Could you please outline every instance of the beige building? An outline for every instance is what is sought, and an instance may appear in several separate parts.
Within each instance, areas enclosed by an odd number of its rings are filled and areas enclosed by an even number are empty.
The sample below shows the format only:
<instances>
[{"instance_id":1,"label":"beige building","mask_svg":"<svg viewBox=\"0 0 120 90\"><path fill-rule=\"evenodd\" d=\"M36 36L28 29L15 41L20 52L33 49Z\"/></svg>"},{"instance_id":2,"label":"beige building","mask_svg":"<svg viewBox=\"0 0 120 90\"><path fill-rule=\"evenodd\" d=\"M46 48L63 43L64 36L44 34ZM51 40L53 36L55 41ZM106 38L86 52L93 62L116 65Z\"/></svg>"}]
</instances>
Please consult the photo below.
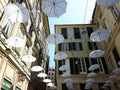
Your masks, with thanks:
<instances>
[{"instance_id":1,"label":"beige building","mask_svg":"<svg viewBox=\"0 0 120 90\"><path fill-rule=\"evenodd\" d=\"M91 90L104 90L100 88L102 87L102 86L107 79L109 75L108 69L106 63L104 56L104 54L102 57L93 59L94 58L89 58L89 54L91 51L99 49L102 50L101 44L93 42L89 39L91 33L97 29L96 25L94 24L72 24L70 25L55 25L55 33L61 34L63 35L65 39L64 42L61 43L57 45L56 44L55 53L60 52L65 52L68 56L68 58L64 60L55 60L56 62L56 81L58 89L59 90L66 90L70 89L66 87L66 83L64 81L66 78L66 77L64 77L62 77L63 72L59 70L59 68L60 66L65 64L69 66L71 68L66 72L70 72L71 76L69 77L67 77L68 78L72 79L73 83L73 86L74 90L85 90L85 88L86 80L90 78L87 77L88 72L89 73L91 72L87 69L92 65L95 64L99 64L100 66L100 68L96 71L98 75L95 78L94 76L95 82L95 84L94 82Z\"/></svg>"},{"instance_id":2,"label":"beige building","mask_svg":"<svg viewBox=\"0 0 120 90\"><path fill-rule=\"evenodd\" d=\"M41 7L40 9L41 2L40 0L1 0L0 3L0 89L3 90L9 90L13 88L15 89L13 90L45 90L46 86L45 83L42 82L42 79L37 77L37 74L40 72L33 72L30 70L32 66L38 65L42 67L46 74L48 70L49 59L48 52L48 44L45 40L46 38L50 33L49 28L48 17L41 12ZM30 17L28 21L25 23L11 23L6 16L4 12L4 8L8 3L16 3L16 1L21 4L29 10ZM16 48L11 46L6 43L6 41L10 36L14 37L15 36L23 39L26 43L24 47ZM32 63L22 61L22 57L25 55L31 55L35 57L36 59L36 61Z\"/></svg>"}]
</instances>

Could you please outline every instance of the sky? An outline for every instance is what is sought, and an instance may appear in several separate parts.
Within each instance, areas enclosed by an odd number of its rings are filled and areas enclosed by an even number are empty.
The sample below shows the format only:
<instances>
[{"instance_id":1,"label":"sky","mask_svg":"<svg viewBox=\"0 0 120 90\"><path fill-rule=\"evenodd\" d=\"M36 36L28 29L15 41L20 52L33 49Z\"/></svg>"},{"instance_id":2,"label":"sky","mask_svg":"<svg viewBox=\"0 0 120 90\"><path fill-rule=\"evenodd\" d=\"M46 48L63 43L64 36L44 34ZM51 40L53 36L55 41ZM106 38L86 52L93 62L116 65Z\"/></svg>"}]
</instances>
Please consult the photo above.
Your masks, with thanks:
<instances>
[{"instance_id":1,"label":"sky","mask_svg":"<svg viewBox=\"0 0 120 90\"><path fill-rule=\"evenodd\" d=\"M88 23L92 20L91 16L92 18L92 15L94 8L96 0L65 0L67 1L67 5L66 12L58 18L49 17L48 20L49 18L50 33L53 34L54 34L54 25L65 24L90 24ZM55 67L54 59L54 55L55 45L51 44L48 45L49 51L50 60L49 65L51 67Z\"/></svg>"}]
</instances>

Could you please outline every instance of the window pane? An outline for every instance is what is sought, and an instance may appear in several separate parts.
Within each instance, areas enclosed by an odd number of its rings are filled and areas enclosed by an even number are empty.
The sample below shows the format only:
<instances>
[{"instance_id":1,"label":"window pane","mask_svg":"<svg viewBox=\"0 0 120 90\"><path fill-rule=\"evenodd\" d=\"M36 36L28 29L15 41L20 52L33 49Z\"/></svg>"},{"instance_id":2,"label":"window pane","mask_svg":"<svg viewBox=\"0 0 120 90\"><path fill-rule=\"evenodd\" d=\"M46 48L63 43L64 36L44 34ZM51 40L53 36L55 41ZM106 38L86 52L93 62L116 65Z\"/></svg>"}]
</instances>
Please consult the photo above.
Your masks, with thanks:
<instances>
[{"instance_id":1,"label":"window pane","mask_svg":"<svg viewBox=\"0 0 120 90\"><path fill-rule=\"evenodd\" d=\"M90 36L93 31L92 27L87 27L88 38L89 36L90 38Z\"/></svg>"},{"instance_id":2,"label":"window pane","mask_svg":"<svg viewBox=\"0 0 120 90\"><path fill-rule=\"evenodd\" d=\"M64 39L67 39L68 38L67 33L67 28L61 28L61 34L63 35Z\"/></svg>"},{"instance_id":3,"label":"window pane","mask_svg":"<svg viewBox=\"0 0 120 90\"><path fill-rule=\"evenodd\" d=\"M74 35L75 39L80 39L80 33L79 28L74 28Z\"/></svg>"}]
</instances>

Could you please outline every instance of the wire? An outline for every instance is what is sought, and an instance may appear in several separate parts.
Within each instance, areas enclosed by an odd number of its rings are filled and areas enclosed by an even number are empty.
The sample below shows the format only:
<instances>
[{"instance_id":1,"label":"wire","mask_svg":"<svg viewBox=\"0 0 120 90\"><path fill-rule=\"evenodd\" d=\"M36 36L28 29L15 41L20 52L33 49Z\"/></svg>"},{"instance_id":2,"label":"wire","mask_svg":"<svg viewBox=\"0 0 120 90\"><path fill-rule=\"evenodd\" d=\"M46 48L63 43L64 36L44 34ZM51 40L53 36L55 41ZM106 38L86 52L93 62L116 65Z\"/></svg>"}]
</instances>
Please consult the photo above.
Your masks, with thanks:
<instances>
[{"instance_id":1,"label":"wire","mask_svg":"<svg viewBox=\"0 0 120 90\"><path fill-rule=\"evenodd\" d=\"M85 10L84 21L83 23L85 24L86 12L87 12L88 0L87 0Z\"/></svg>"}]
</instances>

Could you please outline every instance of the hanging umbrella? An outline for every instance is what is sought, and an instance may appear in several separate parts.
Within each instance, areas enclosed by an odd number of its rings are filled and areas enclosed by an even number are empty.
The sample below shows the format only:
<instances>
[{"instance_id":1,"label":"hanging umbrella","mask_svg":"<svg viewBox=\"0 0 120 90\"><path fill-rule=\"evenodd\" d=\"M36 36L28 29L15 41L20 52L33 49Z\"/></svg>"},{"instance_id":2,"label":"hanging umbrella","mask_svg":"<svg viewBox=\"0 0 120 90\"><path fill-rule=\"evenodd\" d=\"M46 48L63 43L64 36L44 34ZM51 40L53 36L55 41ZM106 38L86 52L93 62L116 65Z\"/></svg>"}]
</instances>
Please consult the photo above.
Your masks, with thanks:
<instances>
[{"instance_id":1,"label":"hanging umbrella","mask_svg":"<svg viewBox=\"0 0 120 90\"><path fill-rule=\"evenodd\" d=\"M59 69L60 71L64 71L69 69L69 66L67 65L63 65L59 67Z\"/></svg>"},{"instance_id":2,"label":"hanging umbrella","mask_svg":"<svg viewBox=\"0 0 120 90\"><path fill-rule=\"evenodd\" d=\"M90 71L92 71L99 68L101 66L98 64L93 64L95 65L91 65L89 68Z\"/></svg>"},{"instance_id":3,"label":"hanging umbrella","mask_svg":"<svg viewBox=\"0 0 120 90\"><path fill-rule=\"evenodd\" d=\"M65 77L70 77L72 75L68 72L65 72L60 76Z\"/></svg>"},{"instance_id":4,"label":"hanging umbrella","mask_svg":"<svg viewBox=\"0 0 120 90\"><path fill-rule=\"evenodd\" d=\"M56 53L54 58L57 60L62 60L67 58L67 54L63 52L60 52Z\"/></svg>"},{"instance_id":5,"label":"hanging umbrella","mask_svg":"<svg viewBox=\"0 0 120 90\"><path fill-rule=\"evenodd\" d=\"M112 75L108 77L110 78L108 79L112 80L116 79L118 76L116 75Z\"/></svg>"},{"instance_id":6,"label":"hanging umbrella","mask_svg":"<svg viewBox=\"0 0 120 90\"><path fill-rule=\"evenodd\" d=\"M70 82L66 83L66 85L67 87L72 86L73 86L73 83L71 82Z\"/></svg>"},{"instance_id":7,"label":"hanging umbrella","mask_svg":"<svg viewBox=\"0 0 120 90\"><path fill-rule=\"evenodd\" d=\"M93 72L90 73L86 76L89 77L89 78L97 76L97 73Z\"/></svg>"},{"instance_id":8,"label":"hanging umbrella","mask_svg":"<svg viewBox=\"0 0 120 90\"><path fill-rule=\"evenodd\" d=\"M96 0L97 4L105 7L108 7L114 4L118 3L119 0Z\"/></svg>"},{"instance_id":9,"label":"hanging umbrella","mask_svg":"<svg viewBox=\"0 0 120 90\"><path fill-rule=\"evenodd\" d=\"M46 85L51 87L54 86L54 83L51 83L51 82Z\"/></svg>"},{"instance_id":10,"label":"hanging umbrella","mask_svg":"<svg viewBox=\"0 0 120 90\"><path fill-rule=\"evenodd\" d=\"M91 78L92 79L88 79L84 82L89 83L94 83L95 81L95 80Z\"/></svg>"},{"instance_id":11,"label":"hanging umbrella","mask_svg":"<svg viewBox=\"0 0 120 90\"><path fill-rule=\"evenodd\" d=\"M44 79L43 82L50 83L52 81L49 79Z\"/></svg>"},{"instance_id":12,"label":"hanging umbrella","mask_svg":"<svg viewBox=\"0 0 120 90\"><path fill-rule=\"evenodd\" d=\"M14 47L23 47L25 45L25 41L22 39L18 37L9 37L6 41L7 44Z\"/></svg>"},{"instance_id":13,"label":"hanging umbrella","mask_svg":"<svg viewBox=\"0 0 120 90\"><path fill-rule=\"evenodd\" d=\"M100 50L95 50L93 51L89 54L90 59L91 58L95 58L100 57L104 54L104 51Z\"/></svg>"},{"instance_id":14,"label":"hanging umbrella","mask_svg":"<svg viewBox=\"0 0 120 90\"><path fill-rule=\"evenodd\" d=\"M26 55L22 57L22 61L27 62L33 62L37 59L31 55Z\"/></svg>"},{"instance_id":15,"label":"hanging umbrella","mask_svg":"<svg viewBox=\"0 0 120 90\"><path fill-rule=\"evenodd\" d=\"M110 86L110 84L108 83L106 83L102 86L105 87Z\"/></svg>"},{"instance_id":16,"label":"hanging umbrella","mask_svg":"<svg viewBox=\"0 0 120 90\"><path fill-rule=\"evenodd\" d=\"M56 90L57 88L55 85L50 87L54 90L55 89Z\"/></svg>"},{"instance_id":17,"label":"hanging umbrella","mask_svg":"<svg viewBox=\"0 0 120 90\"><path fill-rule=\"evenodd\" d=\"M9 3L11 4L8 4L5 8L5 12L8 18L11 22L20 23L24 23L28 21L26 20L28 20L30 16L29 17L29 12L27 8L23 7L22 5L17 3L15 4Z\"/></svg>"},{"instance_id":18,"label":"hanging umbrella","mask_svg":"<svg viewBox=\"0 0 120 90\"><path fill-rule=\"evenodd\" d=\"M47 74L43 73L40 73L36 76L39 77L47 77Z\"/></svg>"},{"instance_id":19,"label":"hanging umbrella","mask_svg":"<svg viewBox=\"0 0 120 90\"><path fill-rule=\"evenodd\" d=\"M104 82L107 84L110 84L114 81L108 80Z\"/></svg>"},{"instance_id":20,"label":"hanging umbrella","mask_svg":"<svg viewBox=\"0 0 120 90\"><path fill-rule=\"evenodd\" d=\"M120 61L119 60L118 65L120 65Z\"/></svg>"},{"instance_id":21,"label":"hanging umbrella","mask_svg":"<svg viewBox=\"0 0 120 90\"><path fill-rule=\"evenodd\" d=\"M107 30L98 30L96 31L92 33L91 32L90 39L94 42L98 42L103 41L108 39L110 35L110 32Z\"/></svg>"},{"instance_id":22,"label":"hanging umbrella","mask_svg":"<svg viewBox=\"0 0 120 90\"><path fill-rule=\"evenodd\" d=\"M67 2L64 0L42 0L42 7L41 7L43 12L49 17L58 17L65 13L66 12Z\"/></svg>"},{"instance_id":23,"label":"hanging umbrella","mask_svg":"<svg viewBox=\"0 0 120 90\"><path fill-rule=\"evenodd\" d=\"M85 87L92 87L93 83L87 83L86 82Z\"/></svg>"},{"instance_id":24,"label":"hanging umbrella","mask_svg":"<svg viewBox=\"0 0 120 90\"><path fill-rule=\"evenodd\" d=\"M42 71L44 69L40 66L33 66L31 69L32 71L37 72Z\"/></svg>"},{"instance_id":25,"label":"hanging umbrella","mask_svg":"<svg viewBox=\"0 0 120 90\"><path fill-rule=\"evenodd\" d=\"M117 68L113 70L113 73L116 74L120 74L120 68Z\"/></svg>"},{"instance_id":26,"label":"hanging umbrella","mask_svg":"<svg viewBox=\"0 0 120 90\"><path fill-rule=\"evenodd\" d=\"M66 83L73 82L72 79L68 78L63 81Z\"/></svg>"},{"instance_id":27,"label":"hanging umbrella","mask_svg":"<svg viewBox=\"0 0 120 90\"><path fill-rule=\"evenodd\" d=\"M47 41L52 44L58 44L64 41L64 39L63 35L59 34L52 34L47 37Z\"/></svg>"}]
</instances>

